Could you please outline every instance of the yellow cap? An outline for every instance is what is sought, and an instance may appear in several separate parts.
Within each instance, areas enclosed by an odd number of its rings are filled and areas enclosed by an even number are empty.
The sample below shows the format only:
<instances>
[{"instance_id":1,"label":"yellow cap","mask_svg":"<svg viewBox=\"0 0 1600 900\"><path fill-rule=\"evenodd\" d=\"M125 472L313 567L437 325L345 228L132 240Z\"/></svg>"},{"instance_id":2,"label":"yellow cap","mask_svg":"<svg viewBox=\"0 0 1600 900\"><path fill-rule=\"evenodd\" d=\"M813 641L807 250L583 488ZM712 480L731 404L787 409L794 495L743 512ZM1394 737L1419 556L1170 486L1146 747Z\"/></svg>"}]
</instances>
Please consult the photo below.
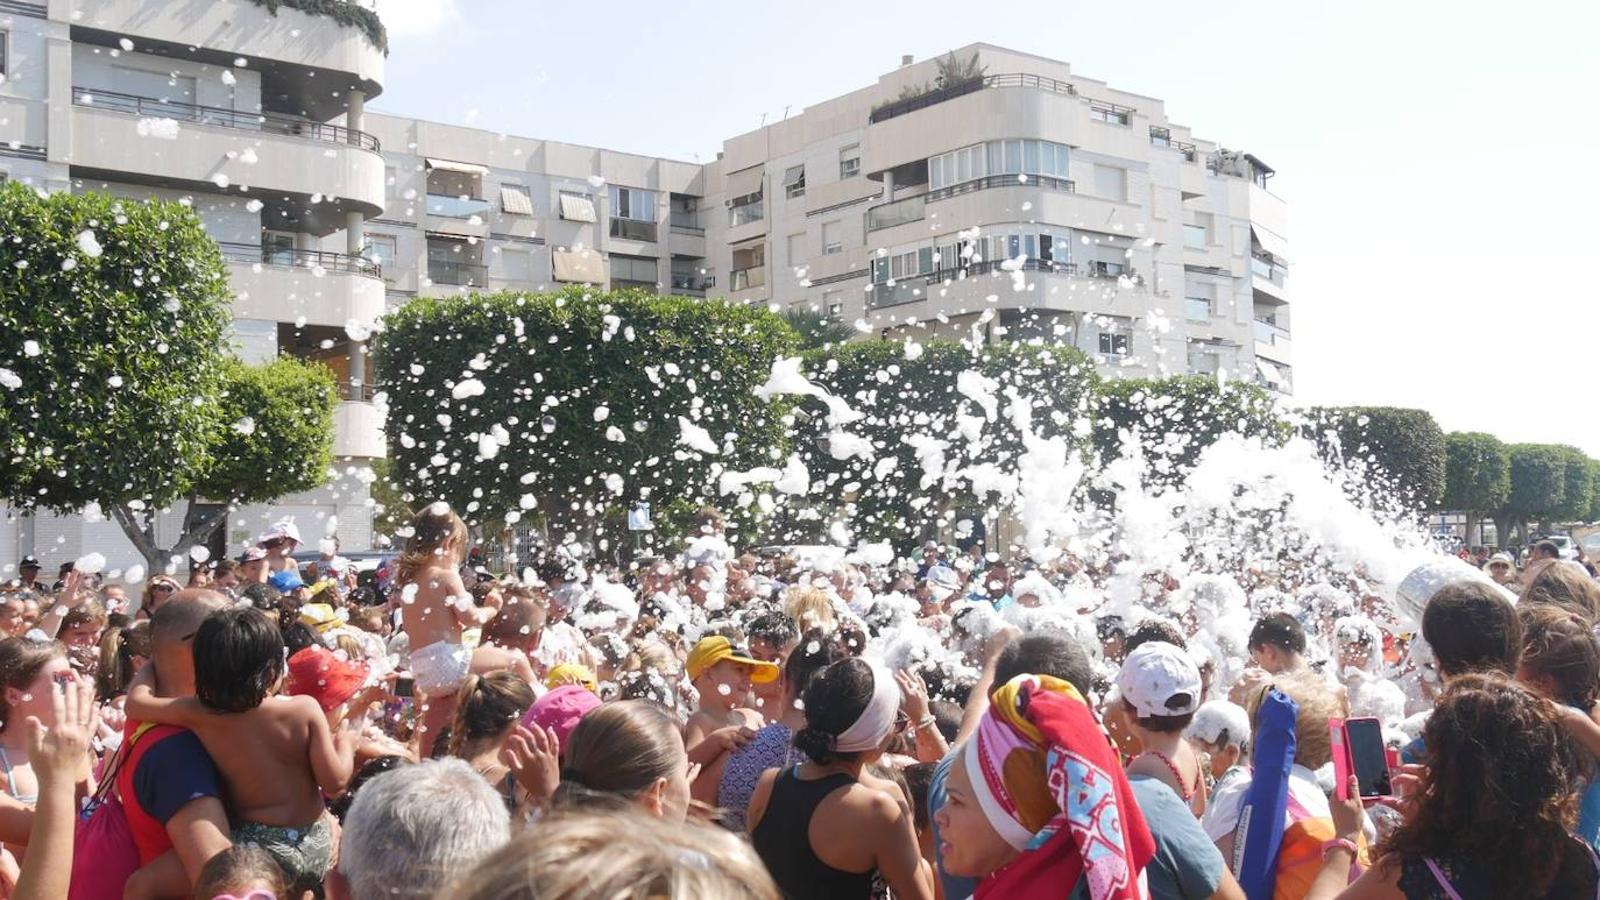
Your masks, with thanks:
<instances>
[{"instance_id":1,"label":"yellow cap","mask_svg":"<svg viewBox=\"0 0 1600 900\"><path fill-rule=\"evenodd\" d=\"M575 663L562 663L549 670L546 681L547 688L552 689L565 685L579 685L593 692L597 691L597 679L593 672L586 666Z\"/></svg>"},{"instance_id":2,"label":"yellow cap","mask_svg":"<svg viewBox=\"0 0 1600 900\"><path fill-rule=\"evenodd\" d=\"M301 607L298 618L300 622L315 629L319 632L326 632L344 623L331 605L323 603L307 603Z\"/></svg>"},{"instance_id":3,"label":"yellow cap","mask_svg":"<svg viewBox=\"0 0 1600 900\"><path fill-rule=\"evenodd\" d=\"M690 653L686 665L691 681L696 680L707 670L721 662L730 660L751 667L751 682L761 684L773 682L779 677L780 671L776 664L755 659L743 650L734 648L728 638L721 636L710 636L700 640Z\"/></svg>"}]
</instances>

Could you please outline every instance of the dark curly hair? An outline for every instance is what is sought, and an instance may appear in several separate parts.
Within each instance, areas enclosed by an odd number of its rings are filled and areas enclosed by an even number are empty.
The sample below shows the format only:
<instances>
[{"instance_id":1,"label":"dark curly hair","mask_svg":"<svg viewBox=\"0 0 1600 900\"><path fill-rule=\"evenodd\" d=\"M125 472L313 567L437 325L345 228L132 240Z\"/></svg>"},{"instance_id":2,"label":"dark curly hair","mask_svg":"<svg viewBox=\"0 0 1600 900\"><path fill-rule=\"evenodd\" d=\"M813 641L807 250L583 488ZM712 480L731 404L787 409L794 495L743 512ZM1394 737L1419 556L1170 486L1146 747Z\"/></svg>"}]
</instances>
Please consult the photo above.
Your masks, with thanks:
<instances>
[{"instance_id":1,"label":"dark curly hair","mask_svg":"<svg viewBox=\"0 0 1600 900\"><path fill-rule=\"evenodd\" d=\"M213 710L220 712L241 712L256 708L273 692L283 675L285 667L285 644L277 624L265 613L251 607L233 607L212 612L201 624L194 637L193 648L196 698Z\"/></svg>"},{"instance_id":2,"label":"dark curly hair","mask_svg":"<svg viewBox=\"0 0 1600 900\"><path fill-rule=\"evenodd\" d=\"M848 730L867 708L874 696L874 675L868 664L856 657L847 657L831 664L813 676L802 694L807 725L794 735L793 744L815 763L824 764L835 761L852 761L862 756L860 752L838 752L835 747L838 736Z\"/></svg>"},{"instance_id":3,"label":"dark curly hair","mask_svg":"<svg viewBox=\"0 0 1600 900\"><path fill-rule=\"evenodd\" d=\"M1540 691L1548 691L1551 699L1584 710L1591 709L1600 693L1600 641L1582 615L1562 606L1524 601L1517 606L1518 617L1523 627L1524 649L1518 679L1531 684L1533 679L1549 679L1549 686L1539 686Z\"/></svg>"},{"instance_id":4,"label":"dark curly hair","mask_svg":"<svg viewBox=\"0 0 1600 900\"><path fill-rule=\"evenodd\" d=\"M1391 866L1432 857L1471 861L1491 879L1491 896L1579 897L1592 878L1593 866L1588 851L1570 835L1578 815L1578 796L1588 776L1589 762L1563 725L1555 707L1501 674L1465 674L1452 679L1424 727L1427 766L1413 814L1376 847L1379 861Z\"/></svg>"}]
</instances>

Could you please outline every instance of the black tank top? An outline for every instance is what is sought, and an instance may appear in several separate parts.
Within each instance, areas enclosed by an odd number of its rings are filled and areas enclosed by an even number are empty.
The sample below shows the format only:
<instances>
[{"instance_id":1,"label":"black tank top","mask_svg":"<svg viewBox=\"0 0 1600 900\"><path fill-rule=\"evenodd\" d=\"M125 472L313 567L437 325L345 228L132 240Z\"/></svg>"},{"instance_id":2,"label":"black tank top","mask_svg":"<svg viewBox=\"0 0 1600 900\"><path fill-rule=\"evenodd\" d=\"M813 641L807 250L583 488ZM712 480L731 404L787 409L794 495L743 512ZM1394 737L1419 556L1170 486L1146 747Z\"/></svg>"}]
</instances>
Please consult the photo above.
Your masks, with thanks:
<instances>
[{"instance_id":1,"label":"black tank top","mask_svg":"<svg viewBox=\"0 0 1600 900\"><path fill-rule=\"evenodd\" d=\"M754 846L786 900L870 900L873 872L851 873L832 868L817 857L809 842L809 826L818 806L827 796L855 782L848 774L837 774L814 780L802 780L797 777L798 766L783 771L775 780L767 806L760 822L750 834Z\"/></svg>"}]
</instances>

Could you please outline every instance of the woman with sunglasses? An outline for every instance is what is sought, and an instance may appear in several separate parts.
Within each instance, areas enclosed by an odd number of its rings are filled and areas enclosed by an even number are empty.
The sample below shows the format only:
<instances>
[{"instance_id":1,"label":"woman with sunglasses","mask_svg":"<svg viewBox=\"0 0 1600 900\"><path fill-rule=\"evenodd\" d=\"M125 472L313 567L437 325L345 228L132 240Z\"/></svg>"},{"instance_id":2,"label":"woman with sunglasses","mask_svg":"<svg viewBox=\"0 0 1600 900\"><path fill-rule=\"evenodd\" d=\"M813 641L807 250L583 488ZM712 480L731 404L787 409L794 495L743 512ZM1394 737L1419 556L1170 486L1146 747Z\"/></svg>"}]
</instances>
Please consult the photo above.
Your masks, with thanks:
<instances>
[{"instance_id":1,"label":"woman with sunglasses","mask_svg":"<svg viewBox=\"0 0 1600 900\"><path fill-rule=\"evenodd\" d=\"M137 619L149 619L156 610L179 590L179 586L175 579L165 575L157 575L148 580L144 588L136 615Z\"/></svg>"}]
</instances>

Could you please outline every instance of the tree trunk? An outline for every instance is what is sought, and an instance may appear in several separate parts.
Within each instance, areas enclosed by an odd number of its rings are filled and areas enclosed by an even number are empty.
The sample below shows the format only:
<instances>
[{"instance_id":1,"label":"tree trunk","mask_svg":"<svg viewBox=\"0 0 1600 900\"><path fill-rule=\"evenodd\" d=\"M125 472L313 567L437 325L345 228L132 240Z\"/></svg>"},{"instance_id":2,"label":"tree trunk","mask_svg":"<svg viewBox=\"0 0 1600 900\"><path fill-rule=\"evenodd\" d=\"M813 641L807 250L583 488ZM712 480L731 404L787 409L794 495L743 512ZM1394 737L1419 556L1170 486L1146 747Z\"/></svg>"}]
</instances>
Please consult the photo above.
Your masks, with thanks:
<instances>
[{"instance_id":1,"label":"tree trunk","mask_svg":"<svg viewBox=\"0 0 1600 900\"><path fill-rule=\"evenodd\" d=\"M133 510L127 504L104 504L125 535L144 559L149 574L164 571L165 561L161 549L156 546L152 520L147 515L142 524L137 521Z\"/></svg>"},{"instance_id":2,"label":"tree trunk","mask_svg":"<svg viewBox=\"0 0 1600 900\"><path fill-rule=\"evenodd\" d=\"M228 507L219 507L219 511L198 512L196 508L198 501L191 496L185 518L185 530L171 549L160 548L156 542L153 510L145 509L140 517L127 504L107 504L113 518L145 561L148 573L166 573L176 558L186 556L194 545L207 541L225 517Z\"/></svg>"}]
</instances>

